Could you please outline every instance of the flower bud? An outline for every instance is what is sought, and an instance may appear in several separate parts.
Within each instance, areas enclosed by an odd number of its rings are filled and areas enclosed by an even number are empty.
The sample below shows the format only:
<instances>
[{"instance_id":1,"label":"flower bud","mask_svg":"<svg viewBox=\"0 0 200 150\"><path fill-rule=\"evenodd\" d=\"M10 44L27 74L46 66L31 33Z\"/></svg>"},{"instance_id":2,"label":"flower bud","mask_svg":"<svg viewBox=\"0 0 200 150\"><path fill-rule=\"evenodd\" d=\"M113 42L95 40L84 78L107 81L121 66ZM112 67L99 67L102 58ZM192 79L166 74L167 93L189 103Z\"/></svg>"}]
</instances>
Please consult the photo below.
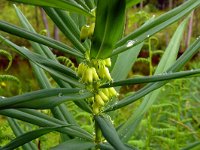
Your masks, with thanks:
<instances>
[{"instance_id":1,"label":"flower bud","mask_svg":"<svg viewBox=\"0 0 200 150\"><path fill-rule=\"evenodd\" d=\"M86 72L85 70L85 77L86 75L85 79L86 77L86 82L88 83L92 83L93 81L93 72L92 68L87 68Z\"/></svg>"},{"instance_id":2,"label":"flower bud","mask_svg":"<svg viewBox=\"0 0 200 150\"><path fill-rule=\"evenodd\" d=\"M108 97L109 97L109 93L108 88L103 88L101 91Z\"/></svg>"},{"instance_id":3,"label":"flower bud","mask_svg":"<svg viewBox=\"0 0 200 150\"><path fill-rule=\"evenodd\" d=\"M81 77L85 71L87 67L84 63L80 63L78 67L78 69L77 73L79 77Z\"/></svg>"},{"instance_id":4,"label":"flower bud","mask_svg":"<svg viewBox=\"0 0 200 150\"><path fill-rule=\"evenodd\" d=\"M104 66L99 66L98 70L98 74L100 78L104 78L105 74L104 73Z\"/></svg>"},{"instance_id":5,"label":"flower bud","mask_svg":"<svg viewBox=\"0 0 200 150\"><path fill-rule=\"evenodd\" d=\"M112 59L108 58L103 61L105 61L105 65L109 67L111 66L111 60Z\"/></svg>"},{"instance_id":6,"label":"flower bud","mask_svg":"<svg viewBox=\"0 0 200 150\"><path fill-rule=\"evenodd\" d=\"M100 112L99 107L96 103L93 103L92 108L93 106L93 112L94 114L98 114Z\"/></svg>"},{"instance_id":7,"label":"flower bud","mask_svg":"<svg viewBox=\"0 0 200 150\"><path fill-rule=\"evenodd\" d=\"M98 93L102 99L104 101L108 101L109 99L107 95L106 95L101 91L98 92Z\"/></svg>"},{"instance_id":8,"label":"flower bud","mask_svg":"<svg viewBox=\"0 0 200 150\"><path fill-rule=\"evenodd\" d=\"M104 69L105 79L109 80L110 82L112 80L111 76L109 72L109 70L106 66Z\"/></svg>"},{"instance_id":9,"label":"flower bud","mask_svg":"<svg viewBox=\"0 0 200 150\"><path fill-rule=\"evenodd\" d=\"M101 106L104 106L104 102L100 95L96 94L95 97L95 102Z\"/></svg>"},{"instance_id":10,"label":"flower bud","mask_svg":"<svg viewBox=\"0 0 200 150\"><path fill-rule=\"evenodd\" d=\"M95 81L99 80L99 78L95 68L94 67L90 68L92 69L93 79Z\"/></svg>"},{"instance_id":11,"label":"flower bud","mask_svg":"<svg viewBox=\"0 0 200 150\"><path fill-rule=\"evenodd\" d=\"M112 87L110 88L108 88L109 94L111 97L117 96L118 94L114 88Z\"/></svg>"}]
</instances>

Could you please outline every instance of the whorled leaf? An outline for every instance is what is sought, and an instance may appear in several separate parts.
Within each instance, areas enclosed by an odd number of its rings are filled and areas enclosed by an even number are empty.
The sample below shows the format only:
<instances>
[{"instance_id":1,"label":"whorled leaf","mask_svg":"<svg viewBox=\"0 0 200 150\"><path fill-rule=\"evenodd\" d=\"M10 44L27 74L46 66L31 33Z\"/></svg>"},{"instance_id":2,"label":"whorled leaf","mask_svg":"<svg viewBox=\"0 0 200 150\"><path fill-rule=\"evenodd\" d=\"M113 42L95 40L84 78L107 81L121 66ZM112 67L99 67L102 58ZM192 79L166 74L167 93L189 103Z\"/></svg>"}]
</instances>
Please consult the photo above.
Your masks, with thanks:
<instances>
[{"instance_id":1,"label":"whorled leaf","mask_svg":"<svg viewBox=\"0 0 200 150\"><path fill-rule=\"evenodd\" d=\"M97 3L96 19L94 32L92 40L91 52L91 57L94 58L105 58L109 56L112 52L115 44L122 36L124 28L125 14L125 1L123 0L109 0L103 1L99 0Z\"/></svg>"},{"instance_id":2,"label":"whorled leaf","mask_svg":"<svg viewBox=\"0 0 200 150\"><path fill-rule=\"evenodd\" d=\"M71 125L62 125L64 126L48 127L37 129L36 130L25 133L17 137L9 143L1 148L0 149L5 150L9 150L17 148L20 146L21 146L37 138L50 132L58 130L59 128L63 128L69 126L73 126Z\"/></svg>"},{"instance_id":3,"label":"whorled leaf","mask_svg":"<svg viewBox=\"0 0 200 150\"><path fill-rule=\"evenodd\" d=\"M168 73L173 72L180 70L187 61L197 52L200 45L198 42L199 40L198 38L175 63L174 60L175 61L179 48L179 45L181 40L182 34L179 33L183 33L185 25L187 20L185 20L179 27L176 32L172 40L167 49L168 49L165 54L164 53L162 60L163 58L162 65L161 62L159 66L158 66L158 68L163 69L165 69L160 72L156 72L156 74L164 72ZM161 82L152 83L148 84L144 87L132 95L129 96L120 101L109 108L106 109L106 111L109 110L114 110L120 108L129 104L135 101L149 93L154 90L159 88L168 82L166 81L159 81ZM171 64L174 62L174 63L175 64L170 66L169 64ZM166 60L170 61L168 62L170 63L166 63ZM171 51L172 48L174 48L174 51ZM174 43L174 40L176 40L176 43ZM190 51L189 53L187 52ZM159 67L160 66L161 66L163 67ZM178 39L180 40L177 40Z\"/></svg>"},{"instance_id":4,"label":"whorled leaf","mask_svg":"<svg viewBox=\"0 0 200 150\"><path fill-rule=\"evenodd\" d=\"M88 92L84 91L80 89L74 89L76 88L71 89L65 88L58 88L56 89L45 89L37 91L35 91L21 95L16 96L7 98L0 98L0 111L1 109L20 108L26 108L43 109L47 109L52 108L64 102L69 101L78 100L82 100L84 99L92 96L92 94Z\"/></svg>"},{"instance_id":5,"label":"whorled leaf","mask_svg":"<svg viewBox=\"0 0 200 150\"><path fill-rule=\"evenodd\" d=\"M75 138L76 139L69 140L58 145L50 149L53 150L66 150L67 147L67 150L75 150L77 149L86 150L94 148L96 145L94 142L81 139Z\"/></svg>"},{"instance_id":6,"label":"whorled leaf","mask_svg":"<svg viewBox=\"0 0 200 150\"><path fill-rule=\"evenodd\" d=\"M40 127L53 127L65 125L73 125L71 126L67 126L64 128L58 129L58 131L64 134L66 134L73 137L79 137L84 139L91 140L93 139L91 134L90 134L76 125L68 124L65 122L55 118L51 117L36 110L30 109L6 109L4 110L0 110L0 114L4 116L6 116L30 123L36 125Z\"/></svg>"},{"instance_id":7,"label":"whorled leaf","mask_svg":"<svg viewBox=\"0 0 200 150\"><path fill-rule=\"evenodd\" d=\"M124 80L108 83L101 86L103 88L109 87L122 86L138 84L148 83L151 82L155 82L169 80L181 78L188 77L188 76L190 77L194 77L192 76L200 74L200 69L196 69L191 71L189 69L188 71L174 72L164 73L159 75L159 74L151 76L139 77L131 78Z\"/></svg>"},{"instance_id":8,"label":"whorled leaf","mask_svg":"<svg viewBox=\"0 0 200 150\"><path fill-rule=\"evenodd\" d=\"M34 0L30 1L24 0L8 0L10 1L22 3L31 5L40 6L44 6L57 8L66 10L72 12L78 13L91 16L92 15L89 11L89 10L84 9L81 5L77 3L72 0L41 0L43 1L39 0Z\"/></svg>"},{"instance_id":9,"label":"whorled leaf","mask_svg":"<svg viewBox=\"0 0 200 150\"><path fill-rule=\"evenodd\" d=\"M200 1L194 0L191 0L187 1L178 7L169 11L166 13L153 20L129 34L121 39L116 43L115 48L111 56L115 55L127 50L131 47L133 47L144 41L146 39L147 39L154 34L163 29L167 27L171 24L177 21L191 12L191 11L200 6Z\"/></svg>"},{"instance_id":10,"label":"whorled leaf","mask_svg":"<svg viewBox=\"0 0 200 150\"><path fill-rule=\"evenodd\" d=\"M102 133L106 140L117 150L123 150L121 149L125 150L127 149L125 145L123 144L118 135L112 123L111 124L111 120L107 117L109 116L97 115L95 116L94 117L94 118L98 125L101 130Z\"/></svg>"},{"instance_id":11,"label":"whorled leaf","mask_svg":"<svg viewBox=\"0 0 200 150\"><path fill-rule=\"evenodd\" d=\"M17 36L20 37L36 42L40 44L42 44L58 50L62 51L62 52L70 54L74 56L82 58L84 57L83 54L78 51L78 50L71 48L68 46L62 43L51 38L49 38L45 36L32 32L31 32L27 30L16 26L11 24L4 21L0 21L0 30Z\"/></svg>"},{"instance_id":12,"label":"whorled leaf","mask_svg":"<svg viewBox=\"0 0 200 150\"><path fill-rule=\"evenodd\" d=\"M4 40L5 43L10 46L14 48L15 50L26 58L35 63L45 70L59 78L72 84L80 87L84 87L83 86L79 81L78 83L78 77L77 77L75 72L72 70L68 68L63 65L52 60L44 57L38 54L32 52L24 48L20 47L8 40L1 36L0 35L0 39Z\"/></svg>"}]
</instances>

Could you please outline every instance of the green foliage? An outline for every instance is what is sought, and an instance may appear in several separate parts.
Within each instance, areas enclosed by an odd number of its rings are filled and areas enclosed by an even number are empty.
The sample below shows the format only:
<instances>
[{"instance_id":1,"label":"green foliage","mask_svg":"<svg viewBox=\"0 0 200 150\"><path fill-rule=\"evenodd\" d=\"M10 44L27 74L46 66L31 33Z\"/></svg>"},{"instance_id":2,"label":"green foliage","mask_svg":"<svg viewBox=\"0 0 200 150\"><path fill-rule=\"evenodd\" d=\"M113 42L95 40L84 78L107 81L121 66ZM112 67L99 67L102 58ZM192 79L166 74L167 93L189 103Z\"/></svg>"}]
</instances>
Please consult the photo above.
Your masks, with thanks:
<instances>
[{"instance_id":1,"label":"green foliage","mask_svg":"<svg viewBox=\"0 0 200 150\"><path fill-rule=\"evenodd\" d=\"M192 140L198 142L198 138L187 138L192 132L185 132L184 125L181 127L177 126L186 122L190 122L191 118L188 114L185 101L178 97L176 102L159 104L155 107L151 107L159 98L161 91L159 88L167 84L170 80L199 74L199 68L192 71L180 71L183 67L200 48L200 39L197 38L180 57L176 60L183 33L188 20L187 15L196 8L200 6L200 1L192 0L186 2L174 9L164 14L157 18L150 19L136 30L125 36L123 36L125 25L125 12L128 7L140 1L134 0L121 1L119 0L109 1L83 0L79 1L55 0L36 1L12 0L12 1L39 6L43 8L46 13L57 26L66 38L70 41L72 45L65 44L61 42L37 33L17 6L14 7L23 28L4 21L0 21L0 30L28 40L32 47L32 52L25 47L21 47L11 41L4 36L0 35L1 44L5 44L28 60L40 87L39 90L7 98L0 98L0 114L7 117L10 125L16 137L8 144L1 149L12 149L22 146L23 149L36 149L37 145L31 141L49 132L56 131L60 133L60 143L52 149L108 149L135 149L135 147L150 149L161 145L160 143L166 143L165 147L176 149L186 145L182 145L183 141L193 144ZM174 34L155 71L152 65L152 56L161 52L152 50L153 41L158 41L151 36L175 22L184 17L187 17L179 26ZM148 63L150 68L149 77L142 77L134 79L125 79L132 66L135 62L140 51L146 39L148 39L149 53ZM126 106L131 107L131 105L143 97L144 98L140 105L132 112L130 117L126 116L125 121L120 123L117 129L114 125L111 117L118 114L114 111ZM124 97L118 94L119 89L114 89L114 86L124 86L136 84L149 83L139 90ZM61 57L57 60L50 47L69 55L79 63L75 66L68 58ZM72 110L77 107L83 117L90 118L81 122L79 112L71 113L69 109L70 100L74 102ZM31 124L38 127L31 130L23 131L23 125ZM84 31L88 24L94 27L94 34L92 28ZM22 120L24 124L18 124L15 119ZM154 110L162 112L155 117ZM140 122L143 129L136 130ZM165 119L168 117L171 119L169 124ZM150 110L149 114L146 119L144 115ZM47 108L51 113L44 113ZM184 135L185 139L178 139ZM96 8L96 13L94 13L94 8ZM92 126L94 127L88 130Z\"/></svg>"}]
</instances>

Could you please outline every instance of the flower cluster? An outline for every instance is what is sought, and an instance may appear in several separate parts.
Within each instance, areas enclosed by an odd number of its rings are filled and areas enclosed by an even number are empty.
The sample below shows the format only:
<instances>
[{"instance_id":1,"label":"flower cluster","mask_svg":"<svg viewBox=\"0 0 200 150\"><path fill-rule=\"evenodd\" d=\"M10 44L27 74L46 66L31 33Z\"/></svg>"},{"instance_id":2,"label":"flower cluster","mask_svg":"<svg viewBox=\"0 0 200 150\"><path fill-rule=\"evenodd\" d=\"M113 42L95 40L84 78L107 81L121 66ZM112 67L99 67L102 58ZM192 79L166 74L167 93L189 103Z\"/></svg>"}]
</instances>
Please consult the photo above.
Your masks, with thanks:
<instances>
[{"instance_id":1,"label":"flower cluster","mask_svg":"<svg viewBox=\"0 0 200 150\"><path fill-rule=\"evenodd\" d=\"M91 103L92 101L93 112L94 114L98 114L103 107L107 102L118 94L115 90L114 88L99 88L100 85L106 82L111 82L112 80L112 78L109 72L108 66L109 67L111 66L111 62L110 58L109 58L104 60L96 59L95 59L89 62L84 62L79 64L77 73L82 83L86 84L86 86L90 87L90 90L94 93L94 97L90 98Z\"/></svg>"}]
</instances>

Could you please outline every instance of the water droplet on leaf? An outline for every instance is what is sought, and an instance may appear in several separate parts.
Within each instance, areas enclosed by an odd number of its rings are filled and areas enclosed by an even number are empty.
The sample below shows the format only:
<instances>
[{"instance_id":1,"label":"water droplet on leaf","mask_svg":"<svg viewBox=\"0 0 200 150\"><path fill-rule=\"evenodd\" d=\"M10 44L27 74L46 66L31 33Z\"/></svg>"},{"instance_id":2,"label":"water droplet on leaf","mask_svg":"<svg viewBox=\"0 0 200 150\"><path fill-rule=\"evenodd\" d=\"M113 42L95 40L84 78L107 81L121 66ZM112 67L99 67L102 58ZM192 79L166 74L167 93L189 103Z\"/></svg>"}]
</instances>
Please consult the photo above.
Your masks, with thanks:
<instances>
[{"instance_id":1,"label":"water droplet on leaf","mask_svg":"<svg viewBox=\"0 0 200 150\"><path fill-rule=\"evenodd\" d=\"M135 41L133 40L129 40L127 43L126 47L130 47L134 45L132 44L135 44Z\"/></svg>"},{"instance_id":2,"label":"water droplet on leaf","mask_svg":"<svg viewBox=\"0 0 200 150\"><path fill-rule=\"evenodd\" d=\"M58 96L61 97L64 95L61 93L59 93Z\"/></svg>"}]
</instances>

